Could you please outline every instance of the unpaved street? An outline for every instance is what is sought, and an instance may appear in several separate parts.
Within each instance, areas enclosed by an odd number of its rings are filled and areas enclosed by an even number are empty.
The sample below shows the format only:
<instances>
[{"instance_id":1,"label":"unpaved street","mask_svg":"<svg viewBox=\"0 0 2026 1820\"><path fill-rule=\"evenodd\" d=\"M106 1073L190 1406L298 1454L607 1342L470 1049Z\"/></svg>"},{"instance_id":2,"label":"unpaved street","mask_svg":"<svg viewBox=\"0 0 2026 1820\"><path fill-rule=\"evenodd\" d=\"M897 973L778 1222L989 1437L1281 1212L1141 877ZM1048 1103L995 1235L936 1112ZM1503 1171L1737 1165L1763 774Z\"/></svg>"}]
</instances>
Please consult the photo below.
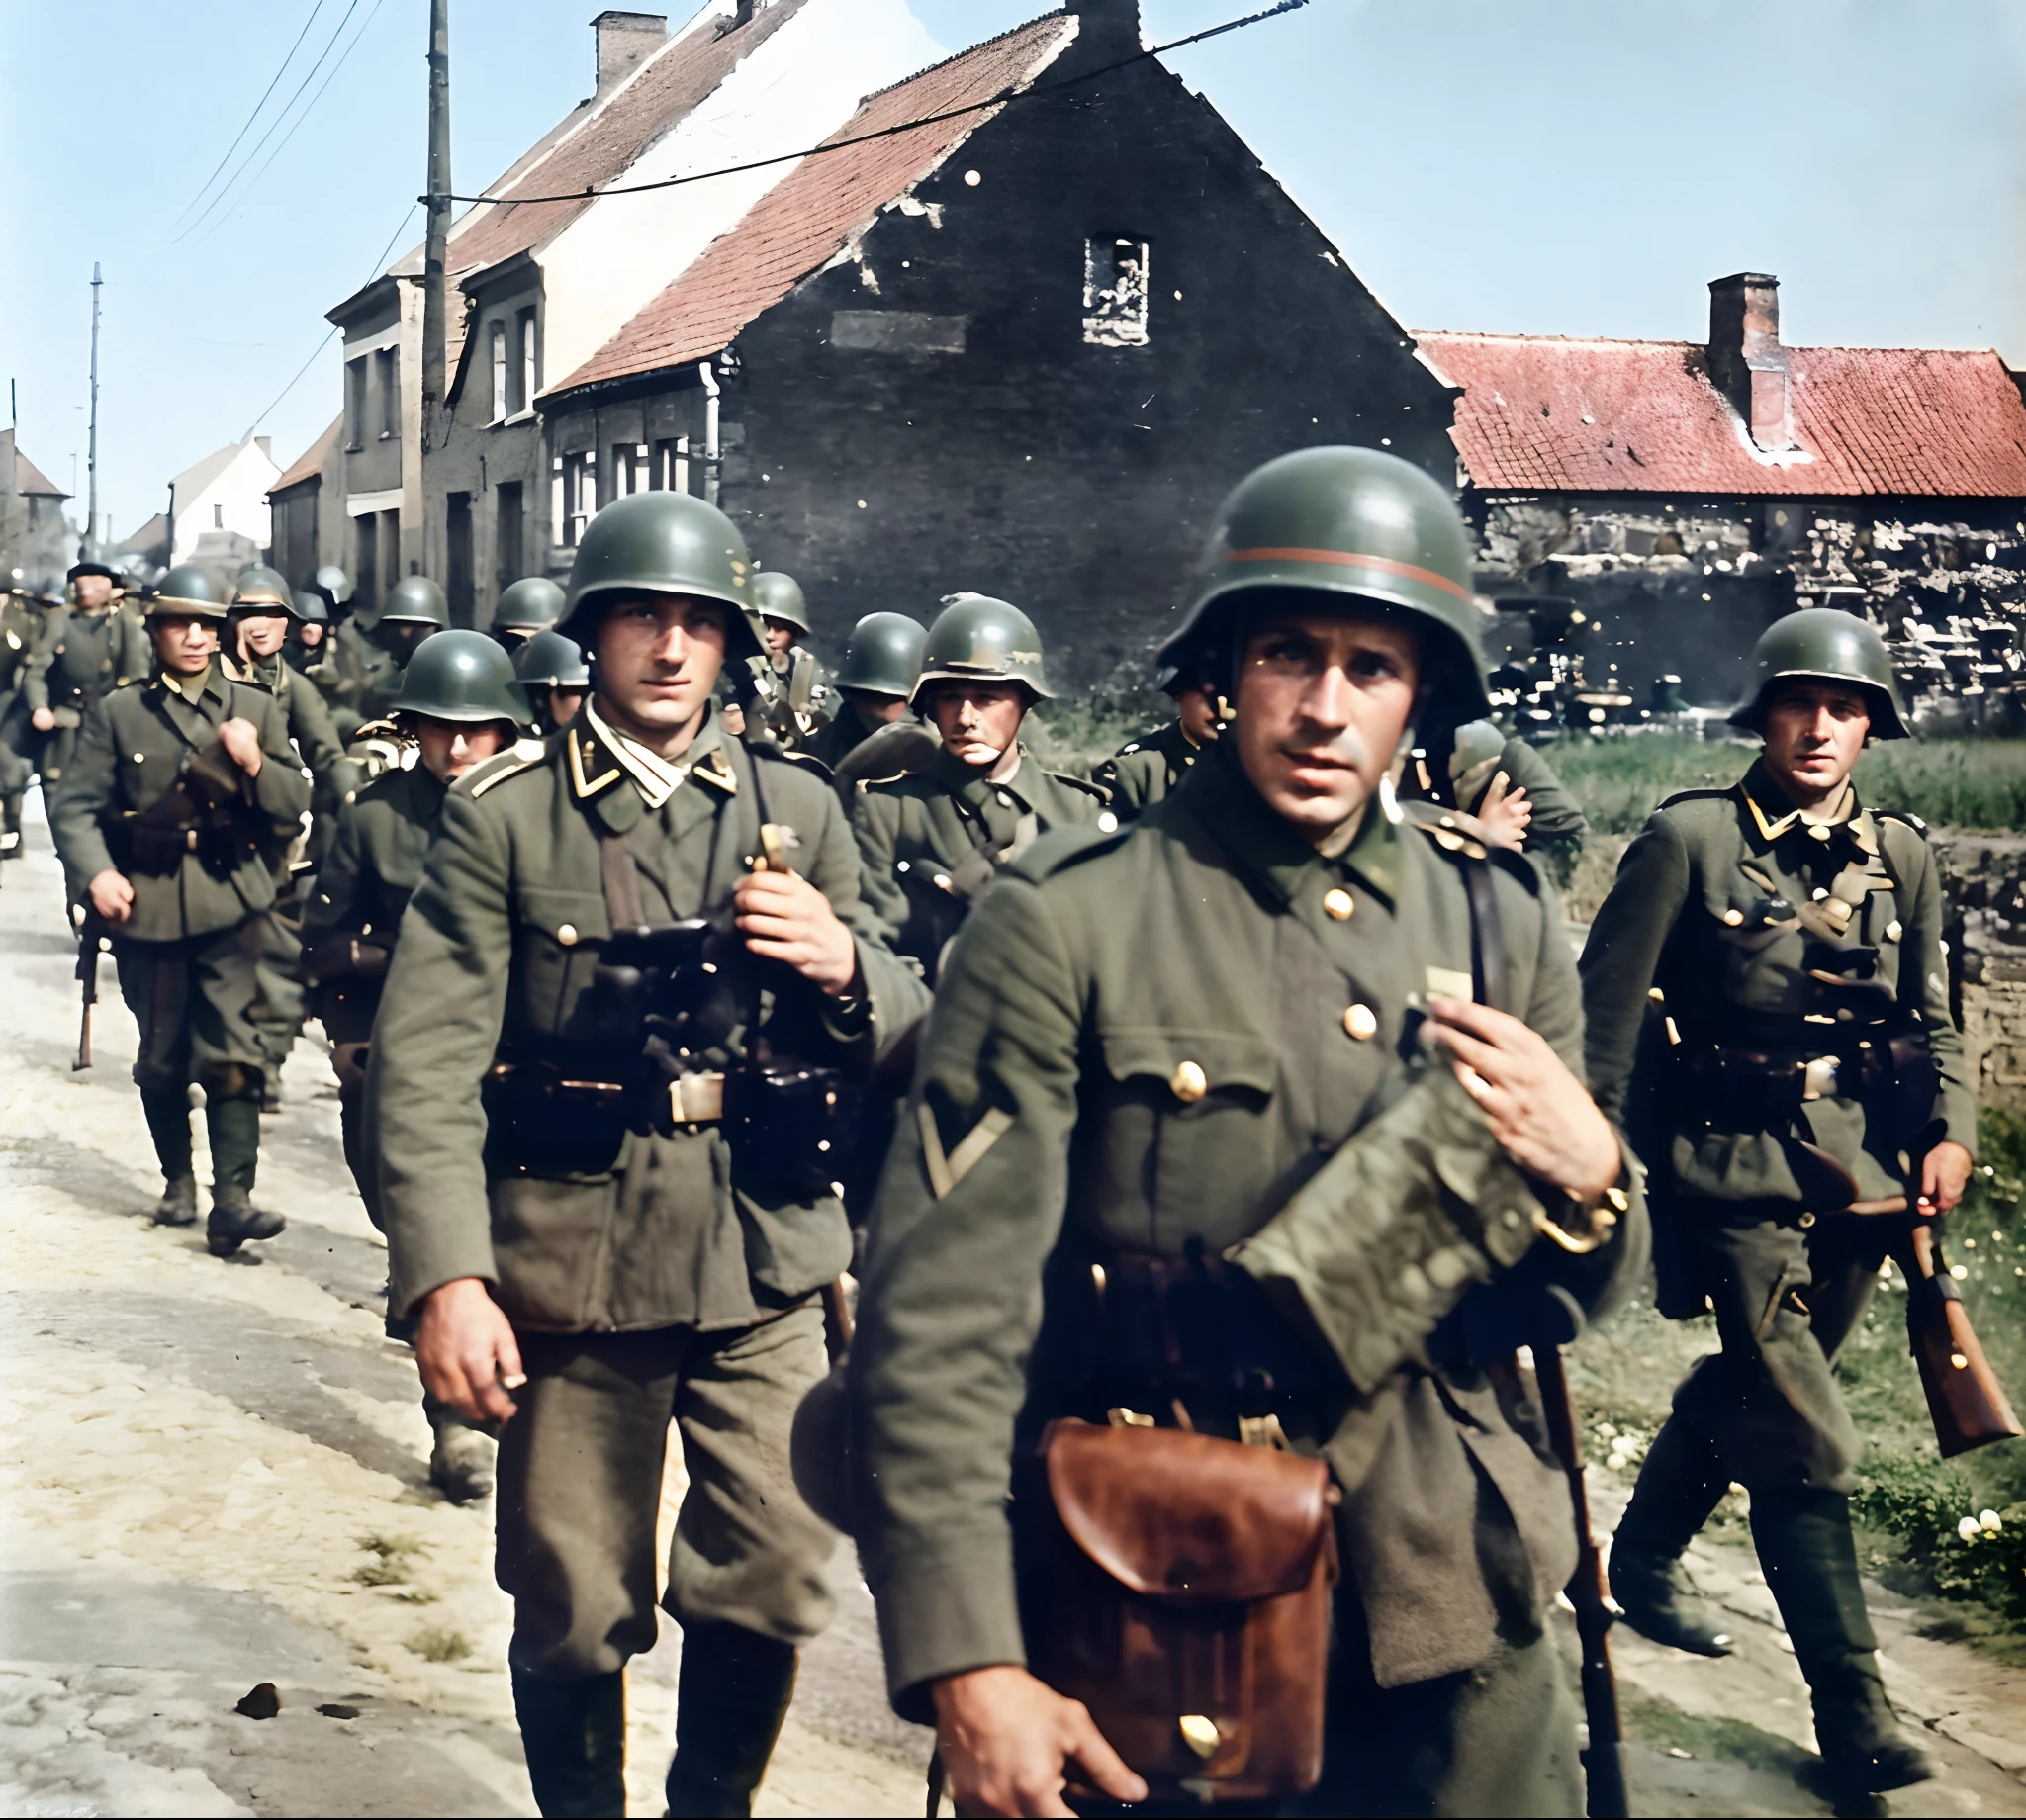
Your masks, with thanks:
<instances>
[{"instance_id":1,"label":"unpaved street","mask_svg":"<svg viewBox=\"0 0 2026 1820\"><path fill-rule=\"evenodd\" d=\"M144 1217L159 1187L128 1069L134 1035L106 964L94 1070L70 1072L77 1005L56 867L39 818L0 894L0 1198L4 1456L0 1463L0 1812L30 1815L528 1814L534 1812L514 1731L504 1661L508 1609L490 1580L490 1510L449 1507L426 1485L427 1436L411 1356L381 1335L384 1255L340 1163L334 1090L318 1045L299 1044L261 1167L261 1196L291 1217L283 1238L228 1265L206 1255L200 1232L156 1230ZM1715 1545L1696 1551L1698 1573L1734 1614L1741 1658L1710 1665L1616 1637L1638 1813L1818 1814L1804 1689L1748 1553ZM869 1600L845 1558L841 1621L807 1656L793 1713L759 1808L764 1814L919 1814L927 1737L888 1714ZM1875 1587L1891 1688L1947 1760L1947 1781L1892 1798L1899 1814L2026 1814L2026 1675L1918 1634L1919 1612ZM632 1809L660 1813L680 1638L673 1628L633 1673ZM233 1703L260 1682L276 1684L283 1710L266 1723L236 1715ZM1600 1514L1613 1516L1625 1487L1598 1471Z\"/></svg>"}]
</instances>

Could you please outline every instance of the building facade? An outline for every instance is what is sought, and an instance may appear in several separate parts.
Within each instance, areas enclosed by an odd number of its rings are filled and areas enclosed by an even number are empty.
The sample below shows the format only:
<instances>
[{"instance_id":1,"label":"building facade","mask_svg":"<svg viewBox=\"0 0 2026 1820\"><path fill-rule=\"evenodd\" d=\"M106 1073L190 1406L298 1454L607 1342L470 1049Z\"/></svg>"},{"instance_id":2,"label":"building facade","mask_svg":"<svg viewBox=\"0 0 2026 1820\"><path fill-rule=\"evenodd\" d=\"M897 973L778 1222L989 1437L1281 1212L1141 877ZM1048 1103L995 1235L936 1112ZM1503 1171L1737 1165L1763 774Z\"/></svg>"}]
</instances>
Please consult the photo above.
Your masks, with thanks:
<instances>
[{"instance_id":1,"label":"building facade","mask_svg":"<svg viewBox=\"0 0 2026 1820\"><path fill-rule=\"evenodd\" d=\"M17 446L15 430L0 431L0 473L9 483L0 495L0 587L23 586L39 589L52 585L60 589L65 571L76 558L78 534L63 515L63 503L71 497L48 479Z\"/></svg>"}]
</instances>

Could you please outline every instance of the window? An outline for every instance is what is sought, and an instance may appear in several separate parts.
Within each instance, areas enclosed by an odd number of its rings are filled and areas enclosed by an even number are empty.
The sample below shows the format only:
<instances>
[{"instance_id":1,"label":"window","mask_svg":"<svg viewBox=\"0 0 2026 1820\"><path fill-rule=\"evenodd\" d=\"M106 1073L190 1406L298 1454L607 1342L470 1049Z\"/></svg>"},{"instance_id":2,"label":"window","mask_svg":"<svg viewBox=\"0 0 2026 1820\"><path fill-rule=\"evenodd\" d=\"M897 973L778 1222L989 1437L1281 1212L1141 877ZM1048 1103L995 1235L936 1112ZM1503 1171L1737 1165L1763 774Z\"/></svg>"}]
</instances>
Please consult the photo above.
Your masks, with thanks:
<instances>
[{"instance_id":1,"label":"window","mask_svg":"<svg viewBox=\"0 0 2026 1820\"><path fill-rule=\"evenodd\" d=\"M495 530L495 592L502 592L522 574L523 506L523 491L521 482L502 483L496 490Z\"/></svg>"},{"instance_id":2,"label":"window","mask_svg":"<svg viewBox=\"0 0 2026 1820\"><path fill-rule=\"evenodd\" d=\"M473 535L472 495L468 492L450 492L446 499L446 598L453 627L470 628L474 619Z\"/></svg>"},{"instance_id":3,"label":"window","mask_svg":"<svg viewBox=\"0 0 2026 1820\"><path fill-rule=\"evenodd\" d=\"M381 597L379 588L378 515L365 512L353 519L356 546L354 561L355 583L353 610L370 612L378 606Z\"/></svg>"},{"instance_id":4,"label":"window","mask_svg":"<svg viewBox=\"0 0 2026 1820\"><path fill-rule=\"evenodd\" d=\"M1149 243L1119 238L1101 238L1086 241L1083 340L1090 345L1114 347L1145 346L1149 340Z\"/></svg>"},{"instance_id":5,"label":"window","mask_svg":"<svg viewBox=\"0 0 2026 1820\"><path fill-rule=\"evenodd\" d=\"M492 418L494 422L502 421L508 413L507 387L508 372L506 327L504 323L494 323L490 336L490 352Z\"/></svg>"},{"instance_id":6,"label":"window","mask_svg":"<svg viewBox=\"0 0 2026 1820\"><path fill-rule=\"evenodd\" d=\"M374 358L379 391L379 436L384 440L398 436L400 429L400 397L399 348L391 347L376 351Z\"/></svg>"},{"instance_id":7,"label":"window","mask_svg":"<svg viewBox=\"0 0 2026 1820\"><path fill-rule=\"evenodd\" d=\"M362 357L345 362L344 414L345 447L349 450L357 450L363 447L367 420L367 360Z\"/></svg>"},{"instance_id":8,"label":"window","mask_svg":"<svg viewBox=\"0 0 2026 1820\"><path fill-rule=\"evenodd\" d=\"M573 547L579 542L583 529L598 508L597 488L597 457L595 451L581 451L557 458L555 469L557 496L555 516L560 542Z\"/></svg>"},{"instance_id":9,"label":"window","mask_svg":"<svg viewBox=\"0 0 2026 1820\"><path fill-rule=\"evenodd\" d=\"M617 444L612 447L608 483L611 500L650 490L649 466L651 451L647 444Z\"/></svg>"},{"instance_id":10,"label":"window","mask_svg":"<svg viewBox=\"0 0 2026 1820\"><path fill-rule=\"evenodd\" d=\"M656 442L652 464L650 486L652 490L688 493L691 491L691 482L690 440L688 435Z\"/></svg>"},{"instance_id":11,"label":"window","mask_svg":"<svg viewBox=\"0 0 2026 1820\"><path fill-rule=\"evenodd\" d=\"M531 409L539 389L539 370L536 329L536 312L532 307L520 311L516 318L518 352L519 387L514 399L514 409L519 411Z\"/></svg>"},{"instance_id":12,"label":"window","mask_svg":"<svg viewBox=\"0 0 2026 1820\"><path fill-rule=\"evenodd\" d=\"M213 508L213 523L215 529L223 529L225 525L223 504L215 502Z\"/></svg>"}]
</instances>

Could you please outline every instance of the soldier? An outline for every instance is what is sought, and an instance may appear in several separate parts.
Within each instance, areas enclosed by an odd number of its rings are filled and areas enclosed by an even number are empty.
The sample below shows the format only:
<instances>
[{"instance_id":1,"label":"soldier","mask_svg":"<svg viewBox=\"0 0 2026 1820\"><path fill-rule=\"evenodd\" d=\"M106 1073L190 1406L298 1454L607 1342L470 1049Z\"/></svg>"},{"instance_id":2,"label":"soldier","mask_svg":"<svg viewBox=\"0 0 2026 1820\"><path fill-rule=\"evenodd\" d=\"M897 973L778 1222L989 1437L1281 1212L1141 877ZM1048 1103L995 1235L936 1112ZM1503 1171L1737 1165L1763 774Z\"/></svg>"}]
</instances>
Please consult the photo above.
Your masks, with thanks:
<instances>
[{"instance_id":1,"label":"soldier","mask_svg":"<svg viewBox=\"0 0 2026 1820\"><path fill-rule=\"evenodd\" d=\"M523 577L503 590L496 606L492 626L493 635L511 656L536 634L553 628L561 618L565 600L563 589L547 577Z\"/></svg>"},{"instance_id":2,"label":"soldier","mask_svg":"<svg viewBox=\"0 0 2026 1820\"><path fill-rule=\"evenodd\" d=\"M110 933L124 997L140 1030L134 1075L166 1184L154 1218L163 1225L190 1225L197 1215L188 1091L193 1081L204 1088L214 1180L206 1242L216 1256L282 1231L283 1216L252 1207L266 1055L253 1021L260 933L274 898L273 830L294 822L309 804L309 786L274 697L224 676L216 656L227 607L202 570L187 565L168 572L148 609L157 677L114 690L90 709L49 814L73 902L90 907L83 939Z\"/></svg>"},{"instance_id":3,"label":"soldier","mask_svg":"<svg viewBox=\"0 0 2026 1820\"><path fill-rule=\"evenodd\" d=\"M282 654L292 628L301 621L291 592L275 570L254 564L237 577L220 664L229 680L268 692L281 707L289 737L311 774L313 822L308 839L300 842L304 858L313 865L326 849L339 805L365 781L360 766L345 756L330 713L318 689ZM297 924L301 913L290 871L302 830L278 828L271 858L277 900L266 914L258 969L261 992L254 1014L268 1054L262 1111L280 1111L282 1070L303 1023L303 993L298 971L302 944Z\"/></svg>"},{"instance_id":4,"label":"soldier","mask_svg":"<svg viewBox=\"0 0 2026 1820\"><path fill-rule=\"evenodd\" d=\"M1095 781L1109 792L1110 806L1122 820L1134 817L1171 791L1208 743L1219 737L1223 723L1215 681L1168 666L1161 670L1158 686L1176 702L1176 719L1168 725L1131 741L1096 771Z\"/></svg>"},{"instance_id":5,"label":"soldier","mask_svg":"<svg viewBox=\"0 0 2026 1820\"><path fill-rule=\"evenodd\" d=\"M59 783L70 761L84 719L95 704L117 688L147 677L151 656L148 639L139 622L114 604L111 567L97 562L79 562L67 573L75 604L59 605L46 615L41 640L29 664L23 687L33 730L44 737L36 766L46 788Z\"/></svg>"},{"instance_id":6,"label":"soldier","mask_svg":"<svg viewBox=\"0 0 2026 1820\"><path fill-rule=\"evenodd\" d=\"M334 711L338 705L341 676L335 661L338 641L350 616L344 612L352 597L352 584L343 570L335 565L321 566L302 593L321 601L324 607L323 630L313 646L306 635L303 642L312 655L301 666Z\"/></svg>"},{"instance_id":7,"label":"soldier","mask_svg":"<svg viewBox=\"0 0 2026 1820\"><path fill-rule=\"evenodd\" d=\"M892 946L922 965L930 980L969 905L1002 866L1051 828L1097 824L1106 813L1104 791L1088 781L1043 771L1019 739L1019 728L1036 701L1048 699L1040 636L1028 616L1007 602L970 592L951 595L929 631L912 705L935 725L943 745L923 772L861 785L852 821L866 860L865 893Z\"/></svg>"},{"instance_id":8,"label":"soldier","mask_svg":"<svg viewBox=\"0 0 2026 1820\"><path fill-rule=\"evenodd\" d=\"M839 761L881 727L903 717L919 679L926 633L919 623L898 613L880 612L864 616L854 628L835 686L842 699L835 715L810 743L810 754L834 770Z\"/></svg>"},{"instance_id":9,"label":"soldier","mask_svg":"<svg viewBox=\"0 0 2026 1820\"><path fill-rule=\"evenodd\" d=\"M334 722L348 745L362 726L383 720L399 695L402 673L419 642L449 624L447 604L439 587L426 577L411 575L396 583L377 614L356 613L342 625L333 641L331 666L337 675L332 693Z\"/></svg>"},{"instance_id":10,"label":"soldier","mask_svg":"<svg viewBox=\"0 0 2026 1820\"><path fill-rule=\"evenodd\" d=\"M745 540L722 512L690 495L651 492L614 500L584 531L560 630L594 655L596 693L561 736L482 765L455 783L404 924L372 1039L366 1100L398 1318L419 1314L418 1360L426 1388L474 1420L502 1420L497 1577L516 1601L511 1673L531 1780L545 1815L623 1812L624 1663L656 1638L654 1539L669 1423L680 1424L691 1486L676 1528L664 1603L686 1631L669 1808L674 1814L745 1814L786 1710L798 1651L831 1617L825 1566L836 1539L795 1495L786 1465L791 1413L825 1370L820 1289L847 1266L851 1237L828 1178L851 1074L921 1014L921 985L881 944L858 897L859 855L821 771L724 738L711 699L721 666L755 655Z\"/></svg>"},{"instance_id":11,"label":"soldier","mask_svg":"<svg viewBox=\"0 0 2026 1820\"><path fill-rule=\"evenodd\" d=\"M343 1152L374 1226L384 1230L375 1175L364 1141L362 1108L367 1047L404 910L420 877L451 781L516 741L526 717L508 661L495 641L471 631L449 631L426 642L405 673L394 716L418 749L417 764L390 769L358 791L343 809L334 842L318 874L303 919L304 971L313 981L315 1011L332 1045L332 1065L338 1079ZM493 1443L487 1433L432 1397L424 1398L433 1437L429 1477L453 1502L466 1502L490 1493L494 1479ZM414 1323L389 1318L389 1336L413 1342Z\"/></svg>"},{"instance_id":12,"label":"soldier","mask_svg":"<svg viewBox=\"0 0 2026 1820\"><path fill-rule=\"evenodd\" d=\"M30 723L30 711L24 687L28 668L39 642L43 616L32 592L17 580L0 602L0 861L17 857L21 851L22 811L26 790L34 772L33 756L37 745Z\"/></svg>"},{"instance_id":13,"label":"soldier","mask_svg":"<svg viewBox=\"0 0 2026 1820\"><path fill-rule=\"evenodd\" d=\"M287 659L296 670L307 673L325 656L325 640L329 630L329 611L323 597L312 588L293 592L296 619L292 625L286 650Z\"/></svg>"},{"instance_id":14,"label":"soldier","mask_svg":"<svg viewBox=\"0 0 2026 1820\"><path fill-rule=\"evenodd\" d=\"M1396 784L1403 799L1426 800L1446 808L1460 808L1480 822L1486 838L1515 851L1525 851L1539 858L1558 886L1568 887L1590 827L1579 803L1542 755L1525 741L1510 736L1490 718L1477 718L1458 725L1441 722L1418 730L1418 745L1402 757Z\"/></svg>"},{"instance_id":15,"label":"soldier","mask_svg":"<svg viewBox=\"0 0 2026 1820\"><path fill-rule=\"evenodd\" d=\"M1484 710L1466 530L1445 490L1411 465L1373 450L1316 447L1266 464L1224 501L1164 661L1205 667L1236 704L1233 725L1160 804L1111 836L1080 828L1036 845L981 903L947 964L872 1227L852 1358L860 1552L877 1604L895 1709L935 1725L959 1813L1060 1814L1069 1763L1111 1802L1148 1796L1085 1710L1027 1672L1029 1619L1056 1622L1050 1586L1016 1570L1010 1475L1057 1416L1281 1442L1328 1463L1342 1493L1334 1519L1344 1574L1336 1590L1320 1783L1288 1812L1582 1814L1575 1722L1544 1613L1577 1558L1567 1487L1500 1352L1572 1330L1571 1310L1606 1306L1644 1269L1644 1224L1627 1155L1581 1084L1579 988L1558 908L1533 867L1390 795L1386 771L1417 706ZM1382 1220L1362 1198L1327 1211L1312 1271L1270 1262L1299 1189L1337 1146L1371 1163ZM1403 1268L1465 1233L1454 1268ZM1205 1579L1250 1570L1190 1554Z\"/></svg>"},{"instance_id":16,"label":"soldier","mask_svg":"<svg viewBox=\"0 0 2026 1820\"><path fill-rule=\"evenodd\" d=\"M829 720L828 697L815 657L796 640L811 635L805 599L799 584L785 573L763 571L752 576L752 592L763 652L747 664L763 720L771 737L786 750L805 750Z\"/></svg>"},{"instance_id":17,"label":"soldier","mask_svg":"<svg viewBox=\"0 0 2026 1820\"><path fill-rule=\"evenodd\" d=\"M1834 609L1807 609L1776 620L1753 652L1754 693L1731 718L1763 737L1763 753L1730 789L1686 791L1662 804L1627 851L1583 956L1591 1078L1654 1166L1661 1309L1687 1319L1713 1307L1722 1351L1698 1362L1647 1456L1612 1548L1611 1584L1630 1622L1651 1639L1709 1656L1729 1653L1719 1626L1689 1588L1680 1558L1733 1481L1748 1488L1753 1539L1811 1693L1821 1757L1839 1782L1876 1793L1931 1776L1934 1763L1897 1725L1882 1684L1847 1506L1862 1446L1831 1368L1841 1342L1861 1321L1897 1221L1849 1211L1887 1202L1937 1217L1957 1204L1971 1171L1976 1110L1949 998L1937 868L1918 823L1863 806L1850 774L1868 740L1908 734L1883 640L1867 622Z\"/></svg>"},{"instance_id":18,"label":"soldier","mask_svg":"<svg viewBox=\"0 0 2026 1820\"><path fill-rule=\"evenodd\" d=\"M538 729L545 736L567 726L581 709L590 682L588 665L580 647L557 631L547 630L534 632L513 657L513 670Z\"/></svg>"}]
</instances>

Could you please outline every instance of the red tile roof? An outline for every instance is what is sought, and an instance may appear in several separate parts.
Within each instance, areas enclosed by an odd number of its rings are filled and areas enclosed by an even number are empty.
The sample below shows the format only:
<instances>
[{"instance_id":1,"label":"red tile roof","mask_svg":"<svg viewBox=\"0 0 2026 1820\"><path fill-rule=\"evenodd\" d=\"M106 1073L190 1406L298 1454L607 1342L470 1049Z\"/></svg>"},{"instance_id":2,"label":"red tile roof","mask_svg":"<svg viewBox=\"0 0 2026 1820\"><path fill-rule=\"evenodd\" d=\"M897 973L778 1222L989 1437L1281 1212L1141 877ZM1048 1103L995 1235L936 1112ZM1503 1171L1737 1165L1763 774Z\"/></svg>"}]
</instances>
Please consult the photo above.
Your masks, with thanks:
<instances>
[{"instance_id":1,"label":"red tile roof","mask_svg":"<svg viewBox=\"0 0 2026 1820\"><path fill-rule=\"evenodd\" d=\"M721 350L746 326L869 228L882 208L909 192L999 111L993 107L804 161L752 206L736 228L717 239L586 363L551 389L550 393L702 360ZM1057 12L974 47L868 99L829 142L849 139L1023 89L1040 75L1076 34L1075 16Z\"/></svg>"},{"instance_id":2,"label":"red tile roof","mask_svg":"<svg viewBox=\"0 0 2026 1820\"><path fill-rule=\"evenodd\" d=\"M49 480L17 447L15 454L15 494L22 496L37 496L66 499L71 497Z\"/></svg>"},{"instance_id":3,"label":"red tile roof","mask_svg":"<svg viewBox=\"0 0 2026 1820\"><path fill-rule=\"evenodd\" d=\"M321 477L326 459L335 446L342 424L341 413L327 428L270 487L268 497L304 481Z\"/></svg>"},{"instance_id":4,"label":"red tile roof","mask_svg":"<svg viewBox=\"0 0 2026 1820\"><path fill-rule=\"evenodd\" d=\"M2026 497L2026 401L1994 351L1874 348L1789 348L1792 420L1803 458L1771 459L1755 452L1733 409L1707 378L1705 349L1693 343L1417 332L1421 352L1444 378L1463 388L1451 435L1472 485L1484 490L1699 493L1739 495Z\"/></svg>"}]
</instances>

